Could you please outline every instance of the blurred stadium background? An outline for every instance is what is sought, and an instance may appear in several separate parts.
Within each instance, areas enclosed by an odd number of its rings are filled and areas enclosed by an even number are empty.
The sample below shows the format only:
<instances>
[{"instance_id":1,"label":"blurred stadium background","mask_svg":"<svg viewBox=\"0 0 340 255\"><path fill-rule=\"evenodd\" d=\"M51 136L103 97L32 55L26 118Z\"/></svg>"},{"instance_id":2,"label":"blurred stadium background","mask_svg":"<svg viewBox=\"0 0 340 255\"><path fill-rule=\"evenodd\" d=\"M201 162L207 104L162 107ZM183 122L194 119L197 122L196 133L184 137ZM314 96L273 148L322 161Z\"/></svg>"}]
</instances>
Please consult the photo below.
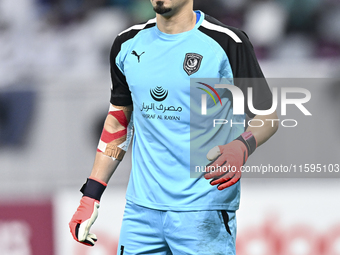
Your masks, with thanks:
<instances>
[{"instance_id":1,"label":"blurred stadium background","mask_svg":"<svg viewBox=\"0 0 340 255\"><path fill-rule=\"evenodd\" d=\"M81 195L78 191L90 172L102 126L109 105L110 81L108 54L115 36L126 27L154 16L149 0L0 0L0 237L0 254L5 255L88 255L115 254L124 204L124 195L130 168L130 153L123 161L111 180L108 188L102 199L100 215L92 231L98 234L99 240L94 248L84 247L74 242L68 230L68 223L77 206ZM281 78L314 78L320 83L319 88L312 93L313 122L309 122L293 131L283 128L266 144L259 150L256 158L250 160L249 164L271 163L276 164L305 163L340 164L339 136L337 129L340 122L339 107L340 85L338 79L340 68L340 1L334 0L195 0L195 7L227 24L241 28L249 35L266 77ZM338 178L301 178L243 178L242 183L242 196L238 219L239 228L237 245L238 255L340 255L340 183Z\"/></svg>"}]
</instances>

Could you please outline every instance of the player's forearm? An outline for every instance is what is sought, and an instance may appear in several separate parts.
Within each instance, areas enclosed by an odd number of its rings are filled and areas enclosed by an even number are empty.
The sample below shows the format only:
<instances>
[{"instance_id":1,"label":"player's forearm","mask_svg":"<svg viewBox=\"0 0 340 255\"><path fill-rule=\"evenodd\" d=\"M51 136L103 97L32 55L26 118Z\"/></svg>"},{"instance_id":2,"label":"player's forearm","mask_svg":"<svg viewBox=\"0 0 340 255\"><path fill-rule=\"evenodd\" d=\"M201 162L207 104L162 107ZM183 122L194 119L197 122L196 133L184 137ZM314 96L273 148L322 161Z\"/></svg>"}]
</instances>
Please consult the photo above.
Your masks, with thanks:
<instances>
[{"instance_id":1,"label":"player's forearm","mask_svg":"<svg viewBox=\"0 0 340 255\"><path fill-rule=\"evenodd\" d=\"M109 112L104 124L103 130L98 147L92 171L90 177L93 177L94 179L98 179L107 183L118 166L120 161L123 159L131 138L132 128L130 124L131 115L132 111L132 106L123 107L115 106L111 105Z\"/></svg>"},{"instance_id":2,"label":"player's forearm","mask_svg":"<svg viewBox=\"0 0 340 255\"><path fill-rule=\"evenodd\" d=\"M120 163L121 162L105 155L101 152L97 152L96 155L94 163L90 177L92 177L96 179L98 179L106 183L109 181L112 175Z\"/></svg>"},{"instance_id":3,"label":"player's forearm","mask_svg":"<svg viewBox=\"0 0 340 255\"><path fill-rule=\"evenodd\" d=\"M249 123L253 126L248 126L247 130L245 131L251 131L256 140L257 144L257 147L266 142L271 136L275 134L278 129L278 125L279 126L277 121L268 121L266 120L271 120L278 119L277 113L275 111L274 113L264 116L258 115L253 118L254 122L253 124ZM260 127L254 127L256 126L260 126L260 124L259 124L262 119L262 123L265 123Z\"/></svg>"}]
</instances>

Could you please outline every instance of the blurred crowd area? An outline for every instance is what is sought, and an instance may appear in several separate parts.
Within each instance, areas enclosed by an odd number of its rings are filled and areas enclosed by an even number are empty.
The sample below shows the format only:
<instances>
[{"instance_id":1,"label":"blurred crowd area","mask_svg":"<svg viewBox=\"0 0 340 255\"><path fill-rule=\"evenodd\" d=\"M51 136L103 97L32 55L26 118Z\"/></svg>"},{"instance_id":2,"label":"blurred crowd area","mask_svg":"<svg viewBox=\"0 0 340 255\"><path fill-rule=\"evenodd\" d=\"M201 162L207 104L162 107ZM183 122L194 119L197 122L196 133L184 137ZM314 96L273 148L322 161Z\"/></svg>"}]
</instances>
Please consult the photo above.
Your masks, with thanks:
<instances>
[{"instance_id":1,"label":"blurred crowd area","mask_svg":"<svg viewBox=\"0 0 340 255\"><path fill-rule=\"evenodd\" d=\"M37 189L42 186L48 190L62 183L78 183L79 174L90 168L94 154L109 102L110 73L109 68L109 51L117 34L133 24L143 22L155 16L149 0L0 0L0 170L3 177L0 187L0 191L13 190L22 184ZM248 34L267 77L323 77L338 75L340 55L340 0L194 0L195 9L201 10L228 25L240 28ZM339 103L340 83L335 83L328 95L332 95L332 102ZM51 179L49 173L55 173L55 178ZM58 161L54 160L58 153ZM82 148L77 147L82 142ZM20 153L20 160L16 159Z\"/></svg>"},{"instance_id":2,"label":"blurred crowd area","mask_svg":"<svg viewBox=\"0 0 340 255\"><path fill-rule=\"evenodd\" d=\"M155 16L148 0L17 0L0 0L0 87L22 80L32 79L40 75L60 70L84 72L100 68L108 64L108 51L116 35L123 29L135 23L142 22ZM260 60L273 59L309 59L313 58L332 59L340 57L340 1L334 0L195 0L195 9L199 9L226 24L241 28L247 33L255 47L256 53Z\"/></svg>"},{"instance_id":3,"label":"blurred crowd area","mask_svg":"<svg viewBox=\"0 0 340 255\"><path fill-rule=\"evenodd\" d=\"M131 149L126 155L110 182L98 225L99 241L92 252L78 251L69 233L68 222L80 198L79 189L90 173L103 123L108 111L110 91L109 52L113 41L117 34L133 24L145 21L155 16L149 0L0 0L0 234L5 237L0 242L0 254L104 254L104 244L110 249L116 244L122 213L125 201L124 195L131 167ZM194 0L195 8L201 10L228 25L240 28L248 34L266 77L277 78L340 77L340 0ZM237 254L300 254L340 254L339 200L329 195L339 193L339 179L279 178L247 178L243 181L238 242L244 247ZM307 106L313 114L313 119L304 119L299 115L299 128L287 130L281 127L278 133L261 148L252 164L259 165L265 162L290 164L296 161L303 163L339 163L338 128L340 120L338 112L340 105L340 79L331 80L319 79L322 88L313 92L312 103ZM57 252L35 252L36 247L53 250L49 246L56 246ZM287 78L283 86L292 86ZM30 203L41 198L42 203ZM54 200L53 213L50 198ZM3 201L10 201L10 207ZM15 250L26 249L20 253Z\"/></svg>"},{"instance_id":4,"label":"blurred crowd area","mask_svg":"<svg viewBox=\"0 0 340 255\"><path fill-rule=\"evenodd\" d=\"M94 80L96 76L107 75L105 82L110 83L108 79L109 52L113 41L119 32L136 23L144 22L155 16L149 0L0 0L0 90L0 144L12 143L19 143L12 133L23 134L32 114L37 91L52 87L65 90L76 89L76 82ZM295 65L301 67L306 63L328 61L337 76L340 54L340 0L194 0L194 8L201 10L228 25L243 29L251 39L260 62L266 61L299 63ZM307 76L314 73L307 68L303 68ZM338 84L334 90L339 95ZM17 91L8 93L8 89Z\"/></svg>"}]
</instances>

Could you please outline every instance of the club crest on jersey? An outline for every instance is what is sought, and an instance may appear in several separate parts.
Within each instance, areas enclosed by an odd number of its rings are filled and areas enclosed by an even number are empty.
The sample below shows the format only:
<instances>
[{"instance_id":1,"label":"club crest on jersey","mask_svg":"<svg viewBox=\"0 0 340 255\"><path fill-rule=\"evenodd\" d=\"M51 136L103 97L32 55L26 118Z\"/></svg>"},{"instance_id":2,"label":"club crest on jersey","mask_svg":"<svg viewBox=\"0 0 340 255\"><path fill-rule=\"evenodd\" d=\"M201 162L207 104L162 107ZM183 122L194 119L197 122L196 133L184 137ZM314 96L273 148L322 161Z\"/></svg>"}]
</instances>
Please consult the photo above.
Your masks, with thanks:
<instances>
[{"instance_id":1,"label":"club crest on jersey","mask_svg":"<svg viewBox=\"0 0 340 255\"><path fill-rule=\"evenodd\" d=\"M187 53L185 57L185 58L184 62L183 67L185 71L189 76L195 73L199 70L203 56L200 55L196 53Z\"/></svg>"}]
</instances>

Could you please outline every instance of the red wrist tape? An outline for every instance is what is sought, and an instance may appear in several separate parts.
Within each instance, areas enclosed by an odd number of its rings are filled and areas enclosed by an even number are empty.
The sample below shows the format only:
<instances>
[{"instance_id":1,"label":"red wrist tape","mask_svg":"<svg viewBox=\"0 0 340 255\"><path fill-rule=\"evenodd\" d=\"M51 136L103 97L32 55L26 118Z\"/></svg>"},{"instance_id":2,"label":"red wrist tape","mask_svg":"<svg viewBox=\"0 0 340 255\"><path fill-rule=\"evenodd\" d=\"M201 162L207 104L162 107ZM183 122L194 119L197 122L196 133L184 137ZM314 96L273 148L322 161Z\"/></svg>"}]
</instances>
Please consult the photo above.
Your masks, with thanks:
<instances>
[{"instance_id":1,"label":"red wrist tape","mask_svg":"<svg viewBox=\"0 0 340 255\"><path fill-rule=\"evenodd\" d=\"M130 112L127 107L122 106L122 107L118 106L114 107L110 105L109 113L107 114L114 117L119 123L123 129L113 133L108 132L104 127L103 129L99 143L97 149L98 152L101 152L110 157L112 157L118 160L122 160L125 154L127 148L126 147L127 135L130 117Z\"/></svg>"}]
</instances>

